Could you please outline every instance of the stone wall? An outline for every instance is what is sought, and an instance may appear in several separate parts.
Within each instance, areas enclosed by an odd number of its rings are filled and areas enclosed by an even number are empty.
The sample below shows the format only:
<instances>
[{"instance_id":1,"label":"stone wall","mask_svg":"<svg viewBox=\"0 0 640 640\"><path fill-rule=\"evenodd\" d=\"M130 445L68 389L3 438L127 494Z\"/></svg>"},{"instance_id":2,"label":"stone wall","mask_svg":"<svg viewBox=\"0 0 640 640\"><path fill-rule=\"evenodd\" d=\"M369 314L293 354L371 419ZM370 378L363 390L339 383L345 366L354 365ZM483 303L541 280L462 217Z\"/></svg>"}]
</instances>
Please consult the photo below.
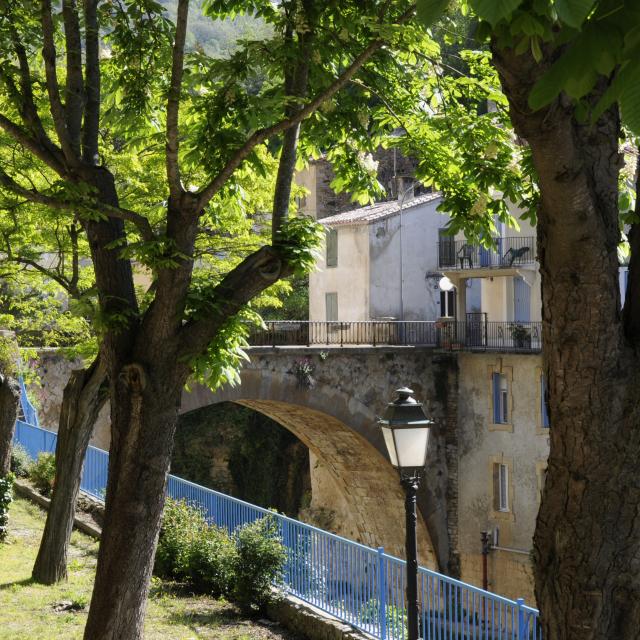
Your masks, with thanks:
<instances>
[{"instance_id":1,"label":"stone wall","mask_svg":"<svg viewBox=\"0 0 640 640\"><path fill-rule=\"evenodd\" d=\"M172 464L172 473L198 484L203 485L265 508L273 508L295 519L302 507L309 507L311 490L308 449L292 434L277 423L262 414L232 403L220 403L181 415L177 426Z\"/></svg>"},{"instance_id":2,"label":"stone wall","mask_svg":"<svg viewBox=\"0 0 640 640\"><path fill-rule=\"evenodd\" d=\"M36 380L28 386L28 392L31 400L37 408L40 425L44 428L57 431L63 394L64 389L73 370L83 367L80 359L70 360L58 349L38 349L35 360L29 363L36 375ZM90 444L101 449L108 450L110 441L110 418L108 402L102 409L98 417Z\"/></svg>"}]
</instances>

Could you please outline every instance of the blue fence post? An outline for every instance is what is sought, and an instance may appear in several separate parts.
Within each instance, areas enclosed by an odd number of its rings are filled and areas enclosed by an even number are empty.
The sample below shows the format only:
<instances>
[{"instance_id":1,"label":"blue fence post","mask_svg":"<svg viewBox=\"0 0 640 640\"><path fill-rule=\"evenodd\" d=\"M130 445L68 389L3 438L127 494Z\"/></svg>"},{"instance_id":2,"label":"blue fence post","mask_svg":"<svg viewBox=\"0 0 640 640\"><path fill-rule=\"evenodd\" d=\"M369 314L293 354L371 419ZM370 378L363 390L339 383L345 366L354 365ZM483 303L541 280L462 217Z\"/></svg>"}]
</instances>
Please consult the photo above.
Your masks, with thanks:
<instances>
[{"instance_id":1,"label":"blue fence post","mask_svg":"<svg viewBox=\"0 0 640 640\"><path fill-rule=\"evenodd\" d=\"M378 547L377 551L378 561L378 579L377 583L378 599L378 610L380 634L380 640L386 640L386 611L387 589L387 584L386 567L384 559L384 547Z\"/></svg>"},{"instance_id":2,"label":"blue fence post","mask_svg":"<svg viewBox=\"0 0 640 640\"><path fill-rule=\"evenodd\" d=\"M518 614L518 619L517 640L526 640L525 631L526 633L525 616L525 612L523 608L526 601L522 598L517 598Z\"/></svg>"}]
</instances>

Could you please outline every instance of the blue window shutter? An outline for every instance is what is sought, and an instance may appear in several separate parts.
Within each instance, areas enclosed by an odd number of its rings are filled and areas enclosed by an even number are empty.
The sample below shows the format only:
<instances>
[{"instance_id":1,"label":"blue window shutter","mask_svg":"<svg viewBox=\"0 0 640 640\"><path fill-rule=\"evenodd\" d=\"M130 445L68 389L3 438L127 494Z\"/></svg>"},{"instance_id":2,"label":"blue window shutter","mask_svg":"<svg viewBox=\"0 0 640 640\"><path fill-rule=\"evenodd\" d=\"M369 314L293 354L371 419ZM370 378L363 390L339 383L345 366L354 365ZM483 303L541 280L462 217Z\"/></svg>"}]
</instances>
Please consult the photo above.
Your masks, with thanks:
<instances>
[{"instance_id":1,"label":"blue window shutter","mask_svg":"<svg viewBox=\"0 0 640 640\"><path fill-rule=\"evenodd\" d=\"M493 373L492 379L493 391L493 418L494 424L498 424L502 422L502 418L500 408L501 401L500 378L500 373Z\"/></svg>"},{"instance_id":2,"label":"blue window shutter","mask_svg":"<svg viewBox=\"0 0 640 640\"><path fill-rule=\"evenodd\" d=\"M541 406L542 426L548 429L549 425L549 419L546 400L547 392L547 388L546 381L544 375L541 375Z\"/></svg>"}]
</instances>

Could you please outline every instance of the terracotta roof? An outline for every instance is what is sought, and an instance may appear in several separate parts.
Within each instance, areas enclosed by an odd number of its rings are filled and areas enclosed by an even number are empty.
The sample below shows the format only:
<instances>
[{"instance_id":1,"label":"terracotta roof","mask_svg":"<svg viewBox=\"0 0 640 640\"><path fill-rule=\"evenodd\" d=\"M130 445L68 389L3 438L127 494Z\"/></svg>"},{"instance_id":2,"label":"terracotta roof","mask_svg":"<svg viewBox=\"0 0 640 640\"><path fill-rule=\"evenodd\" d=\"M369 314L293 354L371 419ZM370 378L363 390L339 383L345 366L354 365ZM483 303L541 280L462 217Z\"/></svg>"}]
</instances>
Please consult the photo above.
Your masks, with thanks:
<instances>
[{"instance_id":1,"label":"terracotta roof","mask_svg":"<svg viewBox=\"0 0 640 640\"><path fill-rule=\"evenodd\" d=\"M330 226L367 224L385 219L394 216L400 212L400 202L396 200L377 203L320 219L319 222ZM438 192L433 193L422 194L404 202L402 209L406 211L433 201L440 199L442 195Z\"/></svg>"}]
</instances>

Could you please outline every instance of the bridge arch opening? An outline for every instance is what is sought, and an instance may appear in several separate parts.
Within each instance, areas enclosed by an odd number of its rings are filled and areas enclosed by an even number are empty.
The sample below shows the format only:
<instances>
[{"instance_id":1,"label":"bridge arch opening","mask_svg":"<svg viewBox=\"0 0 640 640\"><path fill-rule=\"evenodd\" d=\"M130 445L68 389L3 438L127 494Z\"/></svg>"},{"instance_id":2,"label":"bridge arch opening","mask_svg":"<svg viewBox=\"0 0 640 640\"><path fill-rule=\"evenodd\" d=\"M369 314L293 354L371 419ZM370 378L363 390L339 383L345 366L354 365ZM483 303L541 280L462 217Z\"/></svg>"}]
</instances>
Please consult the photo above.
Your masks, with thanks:
<instances>
[{"instance_id":1,"label":"bridge arch opening","mask_svg":"<svg viewBox=\"0 0 640 640\"><path fill-rule=\"evenodd\" d=\"M201 386L183 397L182 413L221 402L230 401L266 415L292 433L310 450L310 461L312 505L316 511L324 509L334 514L334 519L326 527L338 534L371 547L383 546L388 553L404 558L405 533L404 496L395 470L369 439L337 416L309 405L311 397L323 399L326 406L332 406L327 397L328 390L315 388L312 394L295 383L294 376L286 376L276 384L272 375L267 385L258 371L246 370L242 372L242 384L235 388L226 388L214 394ZM437 566L427 527L419 514L418 523L419 556L421 565L433 568ZM339 401L334 397L333 409L338 409Z\"/></svg>"}]
</instances>

